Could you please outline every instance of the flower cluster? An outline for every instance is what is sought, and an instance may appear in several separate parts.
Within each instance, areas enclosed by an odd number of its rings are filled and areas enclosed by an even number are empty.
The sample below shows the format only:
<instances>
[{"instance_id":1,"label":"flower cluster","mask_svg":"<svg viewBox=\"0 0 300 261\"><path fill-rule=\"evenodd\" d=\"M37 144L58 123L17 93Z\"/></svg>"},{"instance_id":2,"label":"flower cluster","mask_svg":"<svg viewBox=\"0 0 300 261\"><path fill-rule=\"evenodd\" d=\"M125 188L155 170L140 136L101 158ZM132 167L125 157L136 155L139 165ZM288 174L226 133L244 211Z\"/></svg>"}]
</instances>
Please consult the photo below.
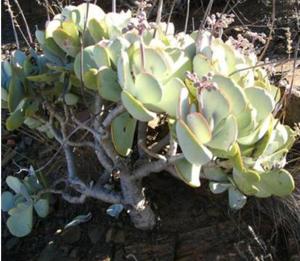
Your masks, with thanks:
<instances>
[{"instance_id":1,"label":"flower cluster","mask_svg":"<svg viewBox=\"0 0 300 261\"><path fill-rule=\"evenodd\" d=\"M203 76L202 79L199 79L198 75L195 73L189 72L189 70L186 74L187 79L191 81L193 84L195 88L197 88L198 93L202 92L201 91L201 90L205 89L209 90L218 88L217 87L217 83L213 82L212 80L213 76L212 73L208 73L207 76Z\"/></svg>"},{"instance_id":2,"label":"flower cluster","mask_svg":"<svg viewBox=\"0 0 300 261\"><path fill-rule=\"evenodd\" d=\"M221 36L223 33L223 31L226 27L227 29L229 25L234 22L234 17L236 17L232 14L227 14L215 13L217 14L213 14L207 18L207 23L209 27L213 33L214 34Z\"/></svg>"}]
</instances>

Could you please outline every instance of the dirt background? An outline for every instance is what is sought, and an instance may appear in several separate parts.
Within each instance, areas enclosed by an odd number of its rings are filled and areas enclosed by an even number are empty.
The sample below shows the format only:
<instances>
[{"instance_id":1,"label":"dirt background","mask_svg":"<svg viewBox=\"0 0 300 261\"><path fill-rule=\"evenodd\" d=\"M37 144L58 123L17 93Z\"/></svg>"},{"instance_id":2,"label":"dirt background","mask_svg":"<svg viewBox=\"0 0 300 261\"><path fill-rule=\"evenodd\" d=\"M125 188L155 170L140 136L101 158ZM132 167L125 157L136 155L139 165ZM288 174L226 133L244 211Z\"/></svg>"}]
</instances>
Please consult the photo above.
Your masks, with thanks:
<instances>
[{"instance_id":1,"label":"dirt background","mask_svg":"<svg viewBox=\"0 0 300 261\"><path fill-rule=\"evenodd\" d=\"M47 218L36 220L32 234L24 238L15 238L10 235L5 225L6 215L2 212L2 260L9 261L36 260L118 260L178 260L182 261L201 260L300 260L299 238L300 226L299 213L295 213L295 204L300 207L300 192L295 192L292 197L282 200L274 198L262 200L250 198L245 208L237 212L232 212L228 207L226 197L213 195L209 192L205 181L199 189L190 188L166 173L158 173L145 179L146 194L157 216L158 225L153 231L145 232L134 229L125 212L117 220L106 215L108 205L91 199L82 205L70 205L56 196L52 196L51 213ZM2 181L8 175L15 175L20 166L41 166L57 151L57 144L23 127L18 132L8 133L2 126ZM288 26L292 33L293 45L296 41L297 33L297 17L295 18L296 1L292 2L276 0L276 15L275 32L266 56L272 59L288 57L285 34ZM271 6L265 4L269 1L245 0L233 9L238 17L236 22L226 33L237 34L246 27L254 31L269 33ZM22 0L21 5L33 31L35 25L42 29L45 22L45 10L34 1ZM15 47L9 18L2 5L2 58ZM82 176L92 178L99 170L95 164L95 160L89 151L78 151L79 156L78 165ZM295 93L300 90L300 75L298 66L295 77L292 73L293 60L278 69L277 78L284 78L289 83L293 76ZM200 24L207 1L191 1L191 14L189 24L189 29ZM50 180L54 180L65 172L63 156L59 155L56 160L44 173ZM298 140L288 158L293 162L287 166L295 176L300 172L300 144ZM185 1L178 1L173 16L177 29L181 30L184 26L186 8ZM300 110L299 98L294 95L290 104L287 120L290 124L299 120ZM79 215L90 213L92 217L88 222L64 230L65 225ZM226 1L215 1L213 12L220 11L224 8ZM163 17L166 20L172 1L165 1ZM108 12L111 7L111 1L97 1ZM119 1L118 8L130 8L129 1ZM155 7L150 15L150 20L155 18ZM296 177L296 184L300 188L299 178ZM2 190L7 189L3 181Z\"/></svg>"}]
</instances>

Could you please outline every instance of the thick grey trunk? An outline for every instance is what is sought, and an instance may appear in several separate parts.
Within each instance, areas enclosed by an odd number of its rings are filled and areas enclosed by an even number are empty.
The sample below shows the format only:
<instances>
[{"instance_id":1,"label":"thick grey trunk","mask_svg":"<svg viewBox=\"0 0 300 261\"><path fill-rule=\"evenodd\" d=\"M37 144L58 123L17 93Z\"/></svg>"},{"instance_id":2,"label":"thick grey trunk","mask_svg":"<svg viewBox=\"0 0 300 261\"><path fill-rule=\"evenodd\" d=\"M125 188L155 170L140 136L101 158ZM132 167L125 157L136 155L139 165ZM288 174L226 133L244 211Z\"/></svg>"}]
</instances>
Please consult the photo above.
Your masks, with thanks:
<instances>
[{"instance_id":1,"label":"thick grey trunk","mask_svg":"<svg viewBox=\"0 0 300 261\"><path fill-rule=\"evenodd\" d=\"M129 173L123 171L120 178L121 182L122 192L125 205L126 204L129 211L129 214L133 223L136 228L144 230L150 230L154 227L156 222L154 213L150 207L147 203L144 195L142 186L140 181L136 180L130 179Z\"/></svg>"}]
</instances>

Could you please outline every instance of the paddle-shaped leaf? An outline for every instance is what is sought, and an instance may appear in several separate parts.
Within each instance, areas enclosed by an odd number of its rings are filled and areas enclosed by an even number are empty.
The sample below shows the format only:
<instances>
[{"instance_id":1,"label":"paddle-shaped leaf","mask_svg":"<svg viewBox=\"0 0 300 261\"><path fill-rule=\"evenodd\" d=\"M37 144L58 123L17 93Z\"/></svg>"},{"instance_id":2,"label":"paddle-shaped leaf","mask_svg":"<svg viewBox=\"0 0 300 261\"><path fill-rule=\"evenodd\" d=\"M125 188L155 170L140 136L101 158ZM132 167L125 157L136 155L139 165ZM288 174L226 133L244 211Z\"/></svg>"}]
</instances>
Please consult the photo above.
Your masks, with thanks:
<instances>
[{"instance_id":1,"label":"paddle-shaped leaf","mask_svg":"<svg viewBox=\"0 0 300 261\"><path fill-rule=\"evenodd\" d=\"M176 124L176 132L179 144L187 160L191 163L197 165L203 165L211 160L212 156L212 154L204 145L200 144L195 136L191 131L187 125L181 120L178 120Z\"/></svg>"},{"instance_id":2,"label":"paddle-shaped leaf","mask_svg":"<svg viewBox=\"0 0 300 261\"><path fill-rule=\"evenodd\" d=\"M128 92L124 90L123 90L121 94L121 99L123 104L129 113L136 119L141 121L145 121L145 122L153 120L156 116L156 114L146 109L143 104L134 97Z\"/></svg>"},{"instance_id":3,"label":"paddle-shaped leaf","mask_svg":"<svg viewBox=\"0 0 300 261\"><path fill-rule=\"evenodd\" d=\"M187 124L190 129L194 135L197 139L200 144L204 144L210 141L212 137L212 133L210 129L209 125L207 121L203 116L201 113L194 112L187 115Z\"/></svg>"},{"instance_id":4,"label":"paddle-shaped leaf","mask_svg":"<svg viewBox=\"0 0 300 261\"><path fill-rule=\"evenodd\" d=\"M116 117L112 122L111 129L112 141L116 150L120 155L125 157L129 155L132 150L132 147L135 133L136 125L137 120L133 118L126 112L125 112Z\"/></svg>"},{"instance_id":5,"label":"paddle-shaped leaf","mask_svg":"<svg viewBox=\"0 0 300 261\"><path fill-rule=\"evenodd\" d=\"M142 103L147 104L151 104L155 105L161 101L162 95L162 87L155 77L149 73L145 73L141 72L143 73L137 74L135 80L135 84L137 92L137 97Z\"/></svg>"},{"instance_id":6,"label":"paddle-shaped leaf","mask_svg":"<svg viewBox=\"0 0 300 261\"><path fill-rule=\"evenodd\" d=\"M41 198L37 200L34 204L34 208L39 217L42 217L43 218L47 216L49 212L49 201L50 200Z\"/></svg>"},{"instance_id":7,"label":"paddle-shaped leaf","mask_svg":"<svg viewBox=\"0 0 300 261\"><path fill-rule=\"evenodd\" d=\"M185 159L180 159L175 162L175 169L177 174L179 178L183 180L184 182L193 187L198 187L201 185L200 180L200 175L201 165L198 165L192 164L188 161Z\"/></svg>"},{"instance_id":8,"label":"paddle-shaped leaf","mask_svg":"<svg viewBox=\"0 0 300 261\"><path fill-rule=\"evenodd\" d=\"M100 69L97 75L97 81L98 91L101 96L107 100L116 102L120 100L120 95L122 90L118 82L118 80L117 73L113 70L112 69L107 67L102 67L104 68Z\"/></svg>"},{"instance_id":9,"label":"paddle-shaped leaf","mask_svg":"<svg viewBox=\"0 0 300 261\"><path fill-rule=\"evenodd\" d=\"M31 203L27 202L26 203L22 203L18 204L16 208L11 209L9 212L10 216L7 221L7 226L11 234L17 237L23 237L27 235L31 232L32 228L33 219L33 215L32 210L33 212L33 207Z\"/></svg>"}]
</instances>

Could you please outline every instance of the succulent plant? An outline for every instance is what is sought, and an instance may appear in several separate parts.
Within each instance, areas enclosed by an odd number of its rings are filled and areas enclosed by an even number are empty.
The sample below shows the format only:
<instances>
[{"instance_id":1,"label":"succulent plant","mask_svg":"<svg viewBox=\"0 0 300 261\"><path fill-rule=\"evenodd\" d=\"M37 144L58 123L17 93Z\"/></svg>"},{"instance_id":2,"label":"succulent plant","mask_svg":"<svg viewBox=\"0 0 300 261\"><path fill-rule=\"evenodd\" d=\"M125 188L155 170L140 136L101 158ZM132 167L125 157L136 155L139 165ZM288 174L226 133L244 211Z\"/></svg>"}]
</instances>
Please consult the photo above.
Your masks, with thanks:
<instances>
[{"instance_id":1,"label":"succulent plant","mask_svg":"<svg viewBox=\"0 0 300 261\"><path fill-rule=\"evenodd\" d=\"M42 196L38 198L37 193L43 189L44 185L41 184L37 175L36 175L34 171L28 176L27 176L22 180L16 177L12 176L8 176L6 179L6 183L8 186L14 193L8 191L4 191L1 196L1 203L3 211L8 212L9 216L7 220L6 224L11 234L17 237L23 237L27 235L31 232L33 225L33 209L39 217L44 218L48 215L49 211L49 197Z\"/></svg>"},{"instance_id":2,"label":"succulent plant","mask_svg":"<svg viewBox=\"0 0 300 261\"><path fill-rule=\"evenodd\" d=\"M231 172L226 182L220 183L213 181L211 188L213 192L218 193L229 189L229 199L237 188L243 193L260 197L267 197L272 195L285 196L291 193L294 187L293 178L286 170L281 170L285 164L285 157L288 150L294 142L293 132L290 128L279 123L272 114L280 95L269 82L266 73L263 68L255 69L249 69L239 72L240 69L255 65L257 61L256 56L252 53L246 55L237 50L228 42L224 43L220 38L215 38L205 31L202 36L202 44L199 52L193 57L193 73L188 72L185 81L187 88L181 90L177 113L176 133L179 144L186 158L191 165L203 166L216 157L228 161L228 167ZM244 196L240 196L241 204L236 203L235 206L241 206L245 203ZM200 185L194 177L195 185ZM231 201L239 195L239 191ZM234 190L230 189L233 185Z\"/></svg>"},{"instance_id":3,"label":"succulent plant","mask_svg":"<svg viewBox=\"0 0 300 261\"><path fill-rule=\"evenodd\" d=\"M12 53L11 60L2 62L2 105L8 108L10 114L6 122L7 129L14 130L24 123L29 127L56 139L65 147L66 136L60 128L61 120L54 120L46 105L54 105L58 115L66 114L66 120L73 120L83 107L88 111L91 118L102 119L116 108L122 108L107 127L98 122L93 133L94 139L104 133L109 137L117 156L107 153L107 148L101 147L96 152L98 157L102 148L108 161L106 171L121 159L127 162L135 149L138 123L163 120L172 140L178 142L180 148L176 152L182 152L182 157L176 160L172 167L177 177L193 187L200 187L200 178L207 178L212 193L221 193L227 191L230 207L238 209L244 206L248 195L262 197L290 195L294 187L293 177L284 169L286 155L296 138L292 129L280 123L273 115L276 105L280 100L280 92L269 80L267 72L257 59L252 43L241 36L223 41L221 37L224 27L231 23L233 17L219 14L209 18L207 29L189 34L181 32L175 34L174 24L149 23L142 7L135 16L132 12L106 13L96 5L87 3L76 6L67 6L46 25L45 31L37 30L36 37L43 51L42 55L31 49L29 56L19 50ZM2 196L4 210L10 213L8 225L12 233L18 236L24 236L31 231L33 208L41 217L48 213L48 200L34 197L40 187L33 191L22 181L10 176L6 182L18 195L5 191ZM159 155L159 162L168 162L166 155ZM20 215L25 215L25 219L18 223ZM72 128L78 123L71 122L68 127ZM152 157L149 162L156 164ZM98 139L94 145L103 141Z\"/></svg>"}]
</instances>

